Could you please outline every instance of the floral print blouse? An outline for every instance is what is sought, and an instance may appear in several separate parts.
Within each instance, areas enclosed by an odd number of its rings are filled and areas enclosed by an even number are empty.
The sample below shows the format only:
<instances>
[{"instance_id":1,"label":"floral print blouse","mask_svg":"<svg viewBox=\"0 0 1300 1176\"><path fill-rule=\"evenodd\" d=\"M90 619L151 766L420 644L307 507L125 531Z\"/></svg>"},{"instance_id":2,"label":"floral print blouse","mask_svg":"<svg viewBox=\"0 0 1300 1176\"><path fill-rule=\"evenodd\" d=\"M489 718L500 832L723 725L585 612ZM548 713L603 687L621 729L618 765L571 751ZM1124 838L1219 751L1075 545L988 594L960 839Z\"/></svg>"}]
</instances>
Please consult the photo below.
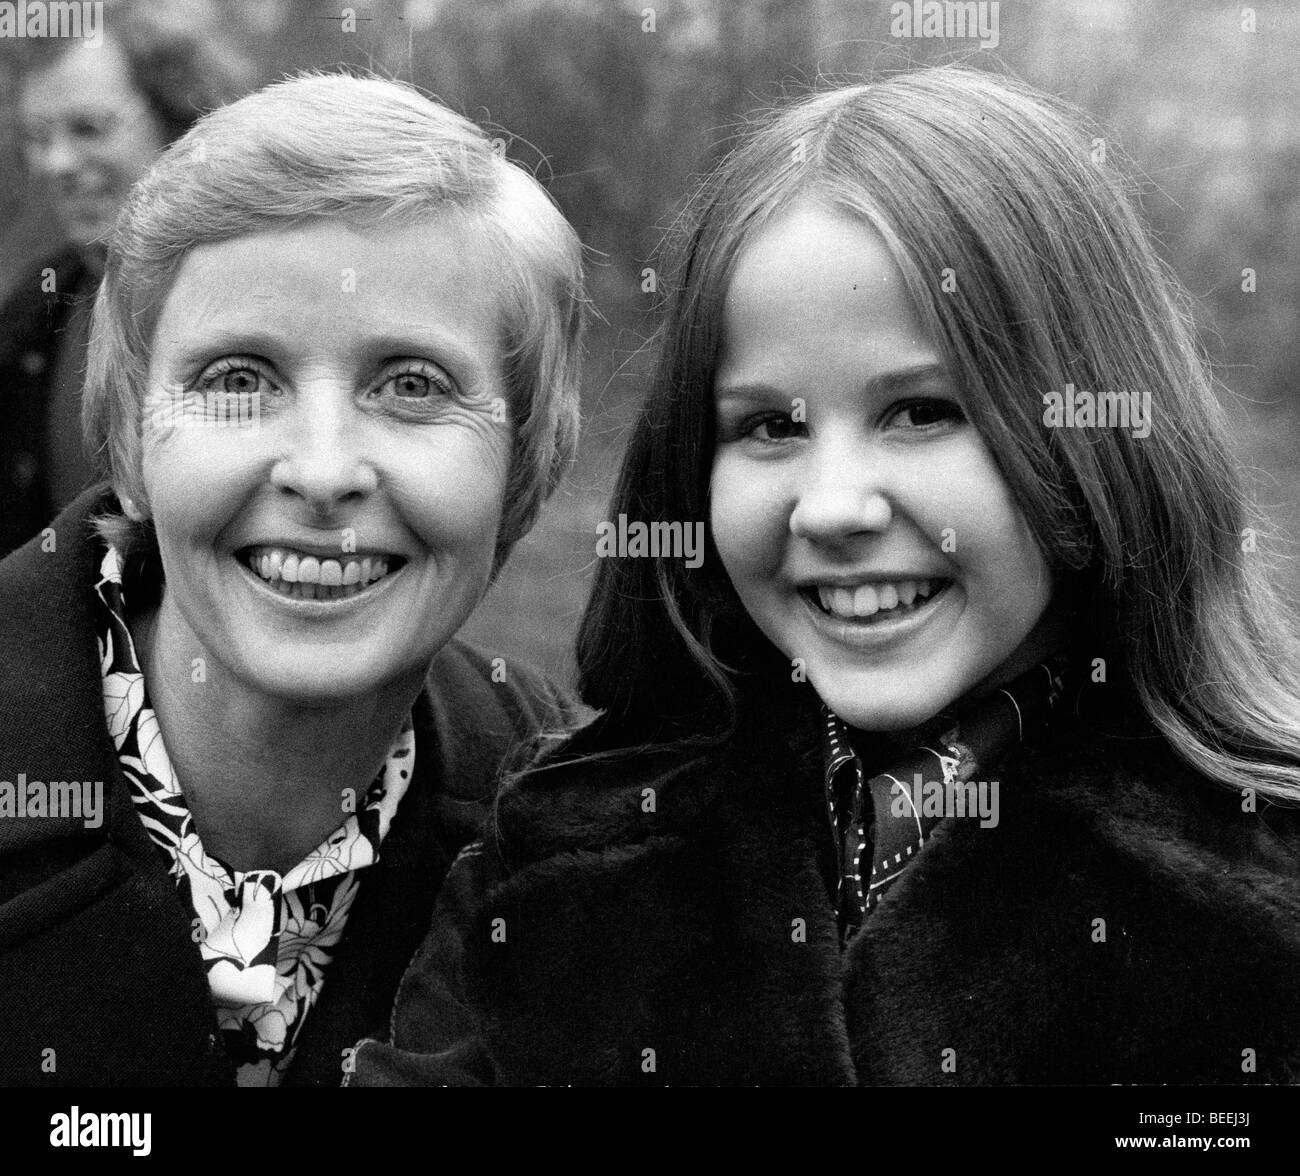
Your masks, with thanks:
<instances>
[{"instance_id":1,"label":"floral print blouse","mask_svg":"<svg viewBox=\"0 0 1300 1176\"><path fill-rule=\"evenodd\" d=\"M205 851L167 753L127 625L120 555L110 545L100 567L98 637L107 724L139 818L164 857L185 905L194 912L194 930L228 1055L235 1061L238 1085L277 1086L290 1065L301 1030L322 989L329 965L360 887L360 871L379 860L378 850L411 779L414 763L414 733L409 715L358 810L299 863L283 875L271 870L237 871Z\"/></svg>"}]
</instances>

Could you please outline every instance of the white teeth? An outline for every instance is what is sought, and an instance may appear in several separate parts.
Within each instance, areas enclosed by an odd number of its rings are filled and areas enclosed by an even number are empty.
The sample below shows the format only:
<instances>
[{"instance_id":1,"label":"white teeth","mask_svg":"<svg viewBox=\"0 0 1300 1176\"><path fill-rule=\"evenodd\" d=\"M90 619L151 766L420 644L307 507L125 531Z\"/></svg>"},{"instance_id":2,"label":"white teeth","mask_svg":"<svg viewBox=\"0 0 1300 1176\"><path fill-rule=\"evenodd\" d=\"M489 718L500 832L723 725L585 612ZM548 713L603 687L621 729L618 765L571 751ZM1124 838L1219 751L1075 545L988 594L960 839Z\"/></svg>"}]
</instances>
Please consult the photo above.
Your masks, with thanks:
<instances>
[{"instance_id":1,"label":"white teeth","mask_svg":"<svg viewBox=\"0 0 1300 1176\"><path fill-rule=\"evenodd\" d=\"M866 619L901 608L906 609L926 603L942 582L924 579L882 583L878 582L851 587L816 585L816 596L823 610L843 619Z\"/></svg>"},{"instance_id":2,"label":"white teeth","mask_svg":"<svg viewBox=\"0 0 1300 1176\"><path fill-rule=\"evenodd\" d=\"M882 597L878 597L876 590L871 585L864 585L857 588L853 594L853 613L858 616L870 616L884 606Z\"/></svg>"},{"instance_id":3,"label":"white teeth","mask_svg":"<svg viewBox=\"0 0 1300 1176\"><path fill-rule=\"evenodd\" d=\"M342 595L352 595L388 574L389 562L386 556L359 558L346 556L339 559L322 558L274 548L258 548L252 550L245 561L250 570L286 595L313 598L337 595L325 590L350 589Z\"/></svg>"}]
</instances>

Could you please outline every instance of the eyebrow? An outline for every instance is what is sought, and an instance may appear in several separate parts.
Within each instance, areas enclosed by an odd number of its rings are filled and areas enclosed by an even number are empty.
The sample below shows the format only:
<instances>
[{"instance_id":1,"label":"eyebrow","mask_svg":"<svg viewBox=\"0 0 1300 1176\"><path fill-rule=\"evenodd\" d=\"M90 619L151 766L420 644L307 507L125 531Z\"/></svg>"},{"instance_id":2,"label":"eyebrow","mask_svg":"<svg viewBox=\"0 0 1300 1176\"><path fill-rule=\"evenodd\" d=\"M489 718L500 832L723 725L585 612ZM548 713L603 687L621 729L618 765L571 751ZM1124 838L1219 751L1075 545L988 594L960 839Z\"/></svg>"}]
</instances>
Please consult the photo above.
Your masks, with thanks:
<instances>
[{"instance_id":1,"label":"eyebrow","mask_svg":"<svg viewBox=\"0 0 1300 1176\"><path fill-rule=\"evenodd\" d=\"M940 363L926 363L884 373L865 382L860 390L869 395L890 395L908 391L938 381L952 382L948 368ZM788 392L769 384L757 382L749 383L723 384L715 389L715 401L745 401L768 402L774 398L783 399L790 397Z\"/></svg>"}]
</instances>

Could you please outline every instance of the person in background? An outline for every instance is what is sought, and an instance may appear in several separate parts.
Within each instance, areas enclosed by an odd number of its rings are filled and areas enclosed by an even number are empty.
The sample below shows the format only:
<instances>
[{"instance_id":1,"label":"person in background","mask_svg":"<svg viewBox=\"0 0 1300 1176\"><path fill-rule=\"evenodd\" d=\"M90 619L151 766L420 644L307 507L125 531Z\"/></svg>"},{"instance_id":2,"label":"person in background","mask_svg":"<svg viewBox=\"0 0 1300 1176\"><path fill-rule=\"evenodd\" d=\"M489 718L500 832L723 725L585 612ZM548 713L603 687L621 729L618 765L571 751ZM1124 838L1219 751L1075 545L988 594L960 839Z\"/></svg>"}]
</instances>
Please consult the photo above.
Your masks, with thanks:
<instances>
[{"instance_id":1,"label":"person in background","mask_svg":"<svg viewBox=\"0 0 1300 1176\"><path fill-rule=\"evenodd\" d=\"M37 533L92 480L91 464L81 444L81 395L93 295L102 274L106 238L133 183L166 145L185 133L202 114L252 89L252 70L243 58L218 36L205 5L120 5L105 12L103 44L88 50L80 40L24 40L12 81L27 172L45 197L62 243L19 278L0 311L0 557Z\"/></svg>"}]
</instances>

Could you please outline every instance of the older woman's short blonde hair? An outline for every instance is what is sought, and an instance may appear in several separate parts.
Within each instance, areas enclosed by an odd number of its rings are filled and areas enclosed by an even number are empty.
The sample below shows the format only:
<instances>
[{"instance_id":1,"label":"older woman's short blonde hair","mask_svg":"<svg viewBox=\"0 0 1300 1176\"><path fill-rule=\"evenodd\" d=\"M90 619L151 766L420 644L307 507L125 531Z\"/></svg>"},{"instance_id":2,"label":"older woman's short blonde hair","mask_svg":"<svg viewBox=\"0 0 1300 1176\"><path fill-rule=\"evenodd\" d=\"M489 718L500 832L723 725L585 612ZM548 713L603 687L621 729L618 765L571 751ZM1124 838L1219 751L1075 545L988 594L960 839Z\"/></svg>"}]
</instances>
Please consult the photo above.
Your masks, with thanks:
<instances>
[{"instance_id":1,"label":"older woman's short blonde hair","mask_svg":"<svg viewBox=\"0 0 1300 1176\"><path fill-rule=\"evenodd\" d=\"M436 215L454 215L487 246L503 309L502 365L514 438L494 569L528 530L572 459L577 440L581 338L586 312L580 240L544 190L530 174L505 159L500 140L404 83L338 73L311 73L280 81L208 115L168 149L134 188L111 237L105 275L96 303L83 406L85 442L122 500L132 501L145 522L116 513L99 520L100 533L122 550L156 551L142 474L142 437L152 332L182 257L199 245L324 217L372 226L404 223Z\"/></svg>"}]
</instances>

